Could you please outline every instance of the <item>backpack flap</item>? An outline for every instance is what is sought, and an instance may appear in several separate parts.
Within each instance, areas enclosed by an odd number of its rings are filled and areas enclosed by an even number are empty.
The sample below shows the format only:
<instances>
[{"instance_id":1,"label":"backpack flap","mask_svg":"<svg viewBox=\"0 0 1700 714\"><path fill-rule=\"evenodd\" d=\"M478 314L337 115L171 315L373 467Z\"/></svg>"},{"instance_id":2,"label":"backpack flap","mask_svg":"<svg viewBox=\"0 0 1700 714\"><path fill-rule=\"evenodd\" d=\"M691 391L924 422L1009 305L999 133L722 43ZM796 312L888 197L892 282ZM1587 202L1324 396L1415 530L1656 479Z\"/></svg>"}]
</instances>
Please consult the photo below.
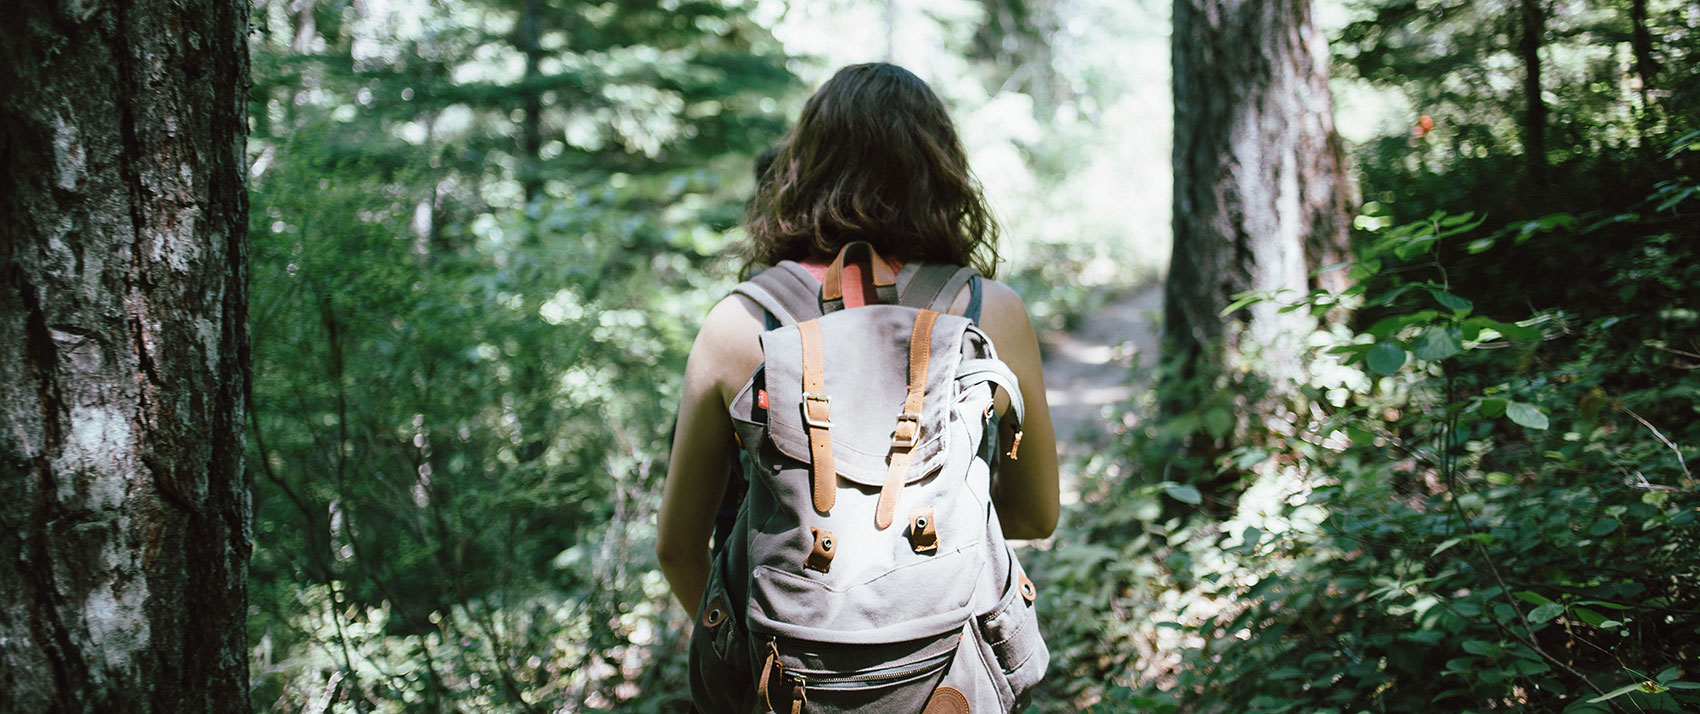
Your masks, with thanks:
<instances>
[{"instance_id":1,"label":"backpack flap","mask_svg":"<svg viewBox=\"0 0 1700 714\"><path fill-rule=\"evenodd\" d=\"M831 455L836 476L860 486L879 488L885 483L895 434L908 397L910 340L918 310L895 305L872 305L857 309L834 312L818 319L822 344L824 396L829 399ZM919 433L909 450L911 463L904 483L916 482L942 465L950 436L945 426L955 396L954 381L961 358L961 340L971 323L964 317L940 314L930 334L925 394L918 417ZM804 393L802 336L796 326L786 326L761 335L765 361L768 436L779 452L796 461L812 463ZM817 419L822 405L815 399Z\"/></svg>"}]
</instances>

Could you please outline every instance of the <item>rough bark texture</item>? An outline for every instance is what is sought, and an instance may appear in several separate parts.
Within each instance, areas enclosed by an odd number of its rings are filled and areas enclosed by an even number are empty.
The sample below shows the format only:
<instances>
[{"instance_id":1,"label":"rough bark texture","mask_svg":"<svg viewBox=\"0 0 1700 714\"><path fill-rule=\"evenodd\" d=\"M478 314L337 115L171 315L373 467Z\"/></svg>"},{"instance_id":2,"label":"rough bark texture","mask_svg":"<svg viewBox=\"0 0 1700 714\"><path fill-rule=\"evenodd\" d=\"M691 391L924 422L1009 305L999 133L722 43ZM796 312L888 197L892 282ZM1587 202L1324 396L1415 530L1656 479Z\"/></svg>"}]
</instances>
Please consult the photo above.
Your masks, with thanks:
<instances>
[{"instance_id":1,"label":"rough bark texture","mask_svg":"<svg viewBox=\"0 0 1700 714\"><path fill-rule=\"evenodd\" d=\"M1298 377L1296 326L1267 302L1226 323L1220 314L1237 292L1289 289L1299 296L1313 287L1310 270L1343 261L1347 251L1349 185L1344 177L1341 143L1333 127L1326 38L1313 21L1308 0L1178 0L1174 5L1172 62L1175 105L1173 255L1165 292L1165 355L1177 368L1172 378L1180 380L1217 375L1237 352L1256 343L1271 377ZM1337 280L1343 273L1333 270L1321 279Z\"/></svg>"},{"instance_id":2,"label":"rough bark texture","mask_svg":"<svg viewBox=\"0 0 1700 714\"><path fill-rule=\"evenodd\" d=\"M11 0L0 15L0 412L0 712L247 712L246 577L250 549L249 496L242 467L244 413L248 383L246 198L244 176L247 3L225 1Z\"/></svg>"}]
</instances>

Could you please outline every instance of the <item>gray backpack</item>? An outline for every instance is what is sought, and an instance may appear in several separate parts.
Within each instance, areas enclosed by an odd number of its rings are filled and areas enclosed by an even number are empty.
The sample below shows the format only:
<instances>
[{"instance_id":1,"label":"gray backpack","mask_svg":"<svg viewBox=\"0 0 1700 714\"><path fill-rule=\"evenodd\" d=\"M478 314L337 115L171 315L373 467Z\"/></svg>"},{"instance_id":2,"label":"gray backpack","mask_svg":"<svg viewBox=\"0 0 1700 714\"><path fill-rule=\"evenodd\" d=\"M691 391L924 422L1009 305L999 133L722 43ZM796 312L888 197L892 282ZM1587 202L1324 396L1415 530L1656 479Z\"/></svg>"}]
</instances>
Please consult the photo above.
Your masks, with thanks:
<instances>
[{"instance_id":1,"label":"gray backpack","mask_svg":"<svg viewBox=\"0 0 1700 714\"><path fill-rule=\"evenodd\" d=\"M970 268L911 264L894 274L865 242L845 246L820 284L802 267L787 260L735 288L769 312L769 330L760 336L764 362L730 405L747 491L717 549L691 641L690 677L693 702L703 712L873 712L899 714L1014 711L1042 676L1050 658L1034 617L1035 589L1004 539L990 493L999 460L995 388L1007 392L1018 435L1023 408L1016 379L972 319L943 313L963 285L978 275ZM842 277L845 258L865 250L881 303L844 310Z\"/></svg>"}]
</instances>

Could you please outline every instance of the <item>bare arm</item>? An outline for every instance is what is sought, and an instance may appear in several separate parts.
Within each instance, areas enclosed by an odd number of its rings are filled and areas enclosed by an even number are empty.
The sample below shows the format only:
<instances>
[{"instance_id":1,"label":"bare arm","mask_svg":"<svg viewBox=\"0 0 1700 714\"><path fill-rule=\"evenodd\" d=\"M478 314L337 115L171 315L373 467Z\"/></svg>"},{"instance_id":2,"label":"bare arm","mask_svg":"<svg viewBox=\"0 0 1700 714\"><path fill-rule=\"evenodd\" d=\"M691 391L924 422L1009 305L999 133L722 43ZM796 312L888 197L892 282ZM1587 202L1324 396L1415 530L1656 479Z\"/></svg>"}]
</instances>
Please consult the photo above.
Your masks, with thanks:
<instances>
[{"instance_id":1,"label":"bare arm","mask_svg":"<svg viewBox=\"0 0 1700 714\"><path fill-rule=\"evenodd\" d=\"M1060 497L1056 440L1048 405L1037 337L1022 300L1012 289L996 281L984 280L981 327L992 339L999 356L1017 377L1025 408L1018 458L1004 460L994 486L993 499L1006 537L1013 539L1047 538L1055 531L1060 509ZM1013 444L1013 433L1007 421L1001 430L1001 451L1007 452Z\"/></svg>"},{"instance_id":2,"label":"bare arm","mask_svg":"<svg viewBox=\"0 0 1700 714\"><path fill-rule=\"evenodd\" d=\"M761 359L757 337L763 325L741 298L726 298L710 312L693 345L687 365L676 430L658 518L657 553L663 571L679 603L694 616L710 575L708 544L735 453L732 427L726 406Z\"/></svg>"}]
</instances>

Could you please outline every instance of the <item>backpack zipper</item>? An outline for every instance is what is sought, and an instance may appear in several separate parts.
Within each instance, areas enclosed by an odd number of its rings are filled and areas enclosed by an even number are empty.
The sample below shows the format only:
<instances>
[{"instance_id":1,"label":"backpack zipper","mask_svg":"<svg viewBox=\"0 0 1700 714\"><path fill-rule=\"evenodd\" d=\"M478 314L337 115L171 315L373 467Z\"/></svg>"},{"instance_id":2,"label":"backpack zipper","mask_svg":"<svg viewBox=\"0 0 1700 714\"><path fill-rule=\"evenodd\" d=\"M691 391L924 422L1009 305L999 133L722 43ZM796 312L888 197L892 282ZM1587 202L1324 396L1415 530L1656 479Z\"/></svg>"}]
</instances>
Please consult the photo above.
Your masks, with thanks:
<instances>
[{"instance_id":1,"label":"backpack zipper","mask_svg":"<svg viewBox=\"0 0 1700 714\"><path fill-rule=\"evenodd\" d=\"M923 678L943 668L950 660L956 651L952 650L911 663L852 673L842 674L791 669L786 672L788 677L794 677L798 684L814 690L852 690L884 685L900 684L910 680Z\"/></svg>"}]
</instances>

